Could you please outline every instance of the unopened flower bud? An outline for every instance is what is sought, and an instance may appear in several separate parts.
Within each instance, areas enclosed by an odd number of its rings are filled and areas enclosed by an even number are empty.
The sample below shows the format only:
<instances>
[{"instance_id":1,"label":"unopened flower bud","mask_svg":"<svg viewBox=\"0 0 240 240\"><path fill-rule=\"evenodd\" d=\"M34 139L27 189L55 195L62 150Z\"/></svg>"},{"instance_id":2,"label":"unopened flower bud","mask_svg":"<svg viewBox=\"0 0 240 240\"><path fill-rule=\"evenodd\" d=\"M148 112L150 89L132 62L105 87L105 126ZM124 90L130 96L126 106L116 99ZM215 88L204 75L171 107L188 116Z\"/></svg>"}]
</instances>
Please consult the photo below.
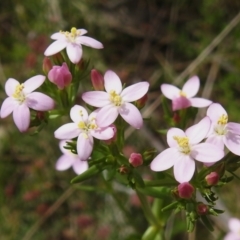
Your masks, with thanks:
<instances>
[{"instance_id":1,"label":"unopened flower bud","mask_svg":"<svg viewBox=\"0 0 240 240\"><path fill-rule=\"evenodd\" d=\"M198 214L200 215L204 215L207 214L208 210L208 206L206 204L199 202L197 206L197 210L196 208Z\"/></svg>"},{"instance_id":2,"label":"unopened flower bud","mask_svg":"<svg viewBox=\"0 0 240 240\"><path fill-rule=\"evenodd\" d=\"M194 187L189 183L188 182L184 182L184 183L179 184L177 188L178 188L179 197L182 198L187 199L191 198L194 191Z\"/></svg>"},{"instance_id":3,"label":"unopened flower bud","mask_svg":"<svg viewBox=\"0 0 240 240\"><path fill-rule=\"evenodd\" d=\"M145 105L148 99L148 97L147 92L144 96L136 101L136 106L138 109L142 109Z\"/></svg>"},{"instance_id":4,"label":"unopened flower bud","mask_svg":"<svg viewBox=\"0 0 240 240\"><path fill-rule=\"evenodd\" d=\"M108 127L111 127L114 133L113 137L112 138L107 140L102 140L108 145L109 145L115 141L117 137L117 129L115 125L113 124L112 124Z\"/></svg>"},{"instance_id":5,"label":"unopened flower bud","mask_svg":"<svg viewBox=\"0 0 240 240\"><path fill-rule=\"evenodd\" d=\"M130 155L129 162L133 167L137 167L142 165L143 163L142 155L138 153L133 153Z\"/></svg>"},{"instance_id":6,"label":"unopened flower bud","mask_svg":"<svg viewBox=\"0 0 240 240\"><path fill-rule=\"evenodd\" d=\"M95 69L91 70L91 79L93 87L95 90L100 91L104 90L104 80L103 76L96 70Z\"/></svg>"},{"instance_id":7,"label":"unopened flower bud","mask_svg":"<svg viewBox=\"0 0 240 240\"><path fill-rule=\"evenodd\" d=\"M49 71L48 76L49 80L55 84L56 84L59 89L63 89L69 85L71 83L72 79L72 75L68 68L67 64L65 63L63 63L62 66L53 66L53 68Z\"/></svg>"},{"instance_id":8,"label":"unopened flower bud","mask_svg":"<svg viewBox=\"0 0 240 240\"><path fill-rule=\"evenodd\" d=\"M43 72L46 74L48 74L50 70L51 70L53 66L52 67L52 63L50 59L51 58L45 57L43 61Z\"/></svg>"},{"instance_id":9,"label":"unopened flower bud","mask_svg":"<svg viewBox=\"0 0 240 240\"><path fill-rule=\"evenodd\" d=\"M130 171L129 170L125 165L121 165L119 169L118 170L120 174L126 174Z\"/></svg>"},{"instance_id":10,"label":"unopened flower bud","mask_svg":"<svg viewBox=\"0 0 240 240\"><path fill-rule=\"evenodd\" d=\"M217 172L212 172L206 176L205 179L206 181L209 186L213 186L217 184L219 180L219 176Z\"/></svg>"}]
</instances>

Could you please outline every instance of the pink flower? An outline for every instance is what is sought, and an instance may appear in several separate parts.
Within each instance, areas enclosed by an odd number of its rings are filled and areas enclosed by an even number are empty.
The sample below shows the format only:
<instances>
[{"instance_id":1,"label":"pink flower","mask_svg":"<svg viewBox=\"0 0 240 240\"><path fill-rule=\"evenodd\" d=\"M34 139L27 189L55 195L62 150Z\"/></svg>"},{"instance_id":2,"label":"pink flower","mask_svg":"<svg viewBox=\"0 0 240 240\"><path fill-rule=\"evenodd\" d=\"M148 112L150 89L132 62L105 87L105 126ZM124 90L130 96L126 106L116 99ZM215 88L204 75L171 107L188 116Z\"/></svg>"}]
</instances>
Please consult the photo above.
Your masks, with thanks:
<instances>
[{"instance_id":1,"label":"pink flower","mask_svg":"<svg viewBox=\"0 0 240 240\"><path fill-rule=\"evenodd\" d=\"M143 120L140 112L134 105L130 103L139 99L144 96L147 92L149 87L149 83L145 82L136 83L122 90L122 85L121 81L117 75L113 71L109 70L104 74L104 83L106 92L102 91L95 91L87 92L82 95L82 99L87 103L92 106L100 108L97 118L97 124L102 127L108 126L114 122L118 116L120 114L124 120L132 126L137 129L141 128L143 124Z\"/></svg>"},{"instance_id":2,"label":"pink flower","mask_svg":"<svg viewBox=\"0 0 240 240\"><path fill-rule=\"evenodd\" d=\"M85 45L94 48L99 49L103 48L103 44L98 41L90 37L85 36L81 36L87 33L88 32L84 29L76 29L74 26L72 29L71 27L71 32L66 31L66 32L61 31L52 35L51 38L56 41L54 42L45 50L44 55L47 56L51 56L61 51L65 48L66 48L67 54L69 58L72 63L76 64L81 60L82 54L82 45Z\"/></svg>"},{"instance_id":3,"label":"pink flower","mask_svg":"<svg viewBox=\"0 0 240 240\"><path fill-rule=\"evenodd\" d=\"M91 72L91 81L94 89L97 90L101 91L104 90L104 81L103 77L96 69L92 69Z\"/></svg>"},{"instance_id":4,"label":"pink flower","mask_svg":"<svg viewBox=\"0 0 240 240\"><path fill-rule=\"evenodd\" d=\"M230 231L224 238L224 240L240 240L240 220L236 218L231 218L228 223L228 224Z\"/></svg>"},{"instance_id":5,"label":"pink flower","mask_svg":"<svg viewBox=\"0 0 240 240\"><path fill-rule=\"evenodd\" d=\"M176 180L181 183L190 181L194 173L195 169L195 164L194 159L198 161L203 162L210 163L219 161L225 155L222 149L212 144L208 143L200 143L206 136L209 130L211 123L209 118L205 117L197 124L189 128L184 132L178 128L171 128L167 133L167 142L170 148L166 149L153 159L150 166L153 171L163 171L168 169L174 166L174 175Z\"/></svg>"},{"instance_id":6,"label":"pink flower","mask_svg":"<svg viewBox=\"0 0 240 240\"><path fill-rule=\"evenodd\" d=\"M197 93L199 89L200 85L200 81L198 77L197 76L193 76L184 84L182 90L173 85L167 84L162 84L161 86L161 90L164 96L169 99L172 100L172 110L174 111L190 107L191 106L200 108L209 106L212 102L212 101L202 98L193 98Z\"/></svg>"},{"instance_id":7,"label":"pink flower","mask_svg":"<svg viewBox=\"0 0 240 240\"><path fill-rule=\"evenodd\" d=\"M58 171L63 171L68 169L72 166L75 173L79 175L88 169L88 162L86 161L81 161L78 155L73 153L69 150L63 147L66 146L66 142L69 140L61 140L59 144L60 150L61 150L63 154L57 161L55 167Z\"/></svg>"},{"instance_id":8,"label":"pink flower","mask_svg":"<svg viewBox=\"0 0 240 240\"><path fill-rule=\"evenodd\" d=\"M93 137L102 140L107 140L113 137L114 133L113 129L110 127L100 128L96 123L96 117L98 110L96 110L88 116L86 109L79 105L75 105L75 106L71 108L70 115L73 122L64 125L57 129L54 134L56 138L64 140L67 139L72 139L78 137L77 142L77 150L79 158L83 161L87 160L90 156L92 151L94 142L93 141Z\"/></svg>"},{"instance_id":9,"label":"pink flower","mask_svg":"<svg viewBox=\"0 0 240 240\"><path fill-rule=\"evenodd\" d=\"M61 65L63 66L53 66L53 68L49 71L48 76L49 80L58 86L59 89L63 89L69 85L71 83L72 79L72 75L66 63L65 62Z\"/></svg>"},{"instance_id":10,"label":"pink flower","mask_svg":"<svg viewBox=\"0 0 240 240\"><path fill-rule=\"evenodd\" d=\"M129 162L133 167L137 167L142 165L143 163L142 155L138 153L131 153L129 160Z\"/></svg>"},{"instance_id":11,"label":"pink flower","mask_svg":"<svg viewBox=\"0 0 240 240\"><path fill-rule=\"evenodd\" d=\"M194 188L191 184L187 182L182 182L184 183L180 183L177 188L178 190L179 197L185 199L190 199L192 196L194 192Z\"/></svg>"},{"instance_id":12,"label":"pink flower","mask_svg":"<svg viewBox=\"0 0 240 240\"><path fill-rule=\"evenodd\" d=\"M219 104L218 103L215 103L211 104L207 111L207 116L211 119L212 123L206 142L216 145L222 149L224 149L224 145L232 152L237 155L240 155L240 124L231 122L228 122L228 117L227 113L223 107Z\"/></svg>"},{"instance_id":13,"label":"pink flower","mask_svg":"<svg viewBox=\"0 0 240 240\"><path fill-rule=\"evenodd\" d=\"M53 99L42 93L38 92L32 92L37 88L42 85L46 76L38 75L29 79L21 84L16 80L12 78L8 79L5 85L5 90L8 97L4 101L1 107L0 114L1 118L5 118L13 112L13 119L16 125L21 132L23 132L27 130L29 126L30 122L30 112L29 108L39 111L46 111L50 110L54 108L54 103Z\"/></svg>"}]
</instances>

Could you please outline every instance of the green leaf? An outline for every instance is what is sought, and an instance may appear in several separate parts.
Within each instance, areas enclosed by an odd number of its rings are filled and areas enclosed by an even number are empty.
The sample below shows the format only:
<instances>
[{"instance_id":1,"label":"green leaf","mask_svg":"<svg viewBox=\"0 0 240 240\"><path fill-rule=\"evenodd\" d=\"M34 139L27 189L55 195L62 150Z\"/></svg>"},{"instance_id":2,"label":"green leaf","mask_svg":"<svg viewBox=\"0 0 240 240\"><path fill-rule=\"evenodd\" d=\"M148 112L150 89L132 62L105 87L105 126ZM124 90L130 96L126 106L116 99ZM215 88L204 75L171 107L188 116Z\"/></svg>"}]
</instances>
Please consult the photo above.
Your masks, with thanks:
<instances>
[{"instance_id":1,"label":"green leaf","mask_svg":"<svg viewBox=\"0 0 240 240\"><path fill-rule=\"evenodd\" d=\"M201 216L201 219L204 225L208 230L212 232L213 230L214 232L214 229L211 222L207 216L206 215L202 215L204 216Z\"/></svg>"},{"instance_id":2,"label":"green leaf","mask_svg":"<svg viewBox=\"0 0 240 240\"><path fill-rule=\"evenodd\" d=\"M154 197L162 199L162 198L166 198L165 197L170 195L170 189L163 187L147 187L143 188L137 188L138 191L145 195Z\"/></svg>"},{"instance_id":3,"label":"green leaf","mask_svg":"<svg viewBox=\"0 0 240 240\"><path fill-rule=\"evenodd\" d=\"M175 209L178 208L179 202L177 201L174 202L168 205L161 209L162 212L169 210Z\"/></svg>"}]
</instances>

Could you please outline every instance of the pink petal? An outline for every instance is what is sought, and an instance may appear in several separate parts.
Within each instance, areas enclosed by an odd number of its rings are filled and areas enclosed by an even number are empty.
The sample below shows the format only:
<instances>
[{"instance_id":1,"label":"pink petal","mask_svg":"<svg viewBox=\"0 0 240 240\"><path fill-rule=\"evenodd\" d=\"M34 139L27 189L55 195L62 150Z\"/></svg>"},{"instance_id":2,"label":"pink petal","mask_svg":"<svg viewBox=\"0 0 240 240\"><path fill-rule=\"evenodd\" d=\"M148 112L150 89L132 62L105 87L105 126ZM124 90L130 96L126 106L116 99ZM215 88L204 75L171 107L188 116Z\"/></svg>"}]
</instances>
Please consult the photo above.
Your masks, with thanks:
<instances>
[{"instance_id":1,"label":"pink petal","mask_svg":"<svg viewBox=\"0 0 240 240\"><path fill-rule=\"evenodd\" d=\"M55 138L64 140L67 139L72 139L78 136L81 132L76 123L68 123L66 124L65 124L57 129L54 133Z\"/></svg>"},{"instance_id":2,"label":"pink petal","mask_svg":"<svg viewBox=\"0 0 240 240\"><path fill-rule=\"evenodd\" d=\"M60 32L58 32L53 34L52 34L50 38L54 40L62 40L66 41L66 38L64 34Z\"/></svg>"},{"instance_id":3,"label":"pink petal","mask_svg":"<svg viewBox=\"0 0 240 240\"><path fill-rule=\"evenodd\" d=\"M190 98L189 101L191 102L191 106L194 107L200 108L209 106L212 102L212 101L202 98Z\"/></svg>"},{"instance_id":4,"label":"pink petal","mask_svg":"<svg viewBox=\"0 0 240 240\"><path fill-rule=\"evenodd\" d=\"M82 94L82 99L88 104L95 107L103 107L109 104L110 104L109 95L108 93L101 91L91 91Z\"/></svg>"},{"instance_id":5,"label":"pink petal","mask_svg":"<svg viewBox=\"0 0 240 240\"><path fill-rule=\"evenodd\" d=\"M90 37L85 36L81 36L77 38L77 42L84 45L97 49L101 49L103 48L103 44L100 42Z\"/></svg>"},{"instance_id":6,"label":"pink petal","mask_svg":"<svg viewBox=\"0 0 240 240\"><path fill-rule=\"evenodd\" d=\"M2 104L0 112L0 117L3 118L7 117L9 115L13 112L14 108L16 108L18 104L16 101L15 101L10 97L9 97L5 99Z\"/></svg>"},{"instance_id":7,"label":"pink petal","mask_svg":"<svg viewBox=\"0 0 240 240\"><path fill-rule=\"evenodd\" d=\"M225 136L224 138L223 136L223 140L227 148L233 153L240 156L240 136L235 134L231 132L228 132Z\"/></svg>"},{"instance_id":8,"label":"pink petal","mask_svg":"<svg viewBox=\"0 0 240 240\"><path fill-rule=\"evenodd\" d=\"M81 36L87 33L88 31L85 29L76 29L81 32L80 33Z\"/></svg>"},{"instance_id":9,"label":"pink petal","mask_svg":"<svg viewBox=\"0 0 240 240\"><path fill-rule=\"evenodd\" d=\"M67 41L63 40L57 40L54 42L45 50L44 55L47 56L51 56L59 52L64 49L67 45L68 44Z\"/></svg>"},{"instance_id":10,"label":"pink petal","mask_svg":"<svg viewBox=\"0 0 240 240\"><path fill-rule=\"evenodd\" d=\"M109 127L105 128L100 128L96 130L91 131L91 135L96 138L102 140L106 140L110 139L114 136L114 132L112 127Z\"/></svg>"},{"instance_id":11,"label":"pink petal","mask_svg":"<svg viewBox=\"0 0 240 240\"><path fill-rule=\"evenodd\" d=\"M171 100L180 96L179 93L180 95L180 89L173 85L167 84L162 84L161 87L160 86L162 92L165 97Z\"/></svg>"},{"instance_id":12,"label":"pink petal","mask_svg":"<svg viewBox=\"0 0 240 240\"><path fill-rule=\"evenodd\" d=\"M78 159L79 160L76 160L73 164L73 166L72 166L75 173L79 175L84 172L88 169L88 162L86 161L82 161Z\"/></svg>"},{"instance_id":13,"label":"pink petal","mask_svg":"<svg viewBox=\"0 0 240 240\"><path fill-rule=\"evenodd\" d=\"M240 124L238 123L229 122L228 124L227 122L227 126L226 126L228 130L236 134L240 135Z\"/></svg>"},{"instance_id":14,"label":"pink petal","mask_svg":"<svg viewBox=\"0 0 240 240\"><path fill-rule=\"evenodd\" d=\"M210 118L208 117L204 117L199 123L192 126L186 130L186 134L189 139L190 144L196 144L202 141L207 135L209 131L211 124Z\"/></svg>"},{"instance_id":15,"label":"pink petal","mask_svg":"<svg viewBox=\"0 0 240 240\"><path fill-rule=\"evenodd\" d=\"M168 130L167 135L167 142L169 146L169 147L173 147L178 148L178 144L176 140L174 138L175 136L180 137L186 137L186 135L183 130L182 130L178 128L172 128Z\"/></svg>"},{"instance_id":16,"label":"pink petal","mask_svg":"<svg viewBox=\"0 0 240 240\"><path fill-rule=\"evenodd\" d=\"M122 104L118 111L119 111L119 113L125 121L135 128L138 129L140 129L141 128L143 124L143 120L140 112L133 104L129 103L125 103L123 104Z\"/></svg>"},{"instance_id":17,"label":"pink petal","mask_svg":"<svg viewBox=\"0 0 240 240\"><path fill-rule=\"evenodd\" d=\"M199 90L200 85L200 81L198 77L196 76L191 77L188 81L187 79L187 81L184 85L182 89L182 90L187 96L187 98L191 98L196 95Z\"/></svg>"},{"instance_id":18,"label":"pink petal","mask_svg":"<svg viewBox=\"0 0 240 240\"><path fill-rule=\"evenodd\" d=\"M178 150L175 148L167 148L167 149L163 151L158 155L154 158L150 165L151 170L156 171L164 171L172 167L176 161L180 158L180 154Z\"/></svg>"},{"instance_id":19,"label":"pink petal","mask_svg":"<svg viewBox=\"0 0 240 240\"><path fill-rule=\"evenodd\" d=\"M62 171L69 169L73 164L76 159L73 157L75 156L63 155L57 160L55 167L57 169L55 170Z\"/></svg>"},{"instance_id":20,"label":"pink petal","mask_svg":"<svg viewBox=\"0 0 240 240\"><path fill-rule=\"evenodd\" d=\"M206 163L211 163L216 162L220 160L224 157L224 151L220 148L219 147L209 143L202 143L192 146L191 153L190 152L191 157L201 162Z\"/></svg>"},{"instance_id":21,"label":"pink petal","mask_svg":"<svg viewBox=\"0 0 240 240\"><path fill-rule=\"evenodd\" d=\"M182 155L181 158L176 161L174 165L174 176L175 178L179 183L188 182L191 180L195 170L195 163L193 159L190 156L186 155Z\"/></svg>"},{"instance_id":22,"label":"pink petal","mask_svg":"<svg viewBox=\"0 0 240 240\"><path fill-rule=\"evenodd\" d=\"M22 104L13 109L13 119L20 132L25 132L29 128L30 122L30 111L26 104Z\"/></svg>"},{"instance_id":23,"label":"pink petal","mask_svg":"<svg viewBox=\"0 0 240 240\"><path fill-rule=\"evenodd\" d=\"M224 137L223 135L213 135L209 136L206 140L206 143L210 143L213 144L223 150L224 148L223 136Z\"/></svg>"},{"instance_id":24,"label":"pink petal","mask_svg":"<svg viewBox=\"0 0 240 240\"><path fill-rule=\"evenodd\" d=\"M144 96L147 92L149 88L149 83L147 82L141 82L132 85L126 88L122 91L121 96L124 102L130 102L135 101L139 99Z\"/></svg>"},{"instance_id":25,"label":"pink petal","mask_svg":"<svg viewBox=\"0 0 240 240\"><path fill-rule=\"evenodd\" d=\"M116 119L117 118L119 113L118 112L118 108L112 105L108 105L100 109L98 113L96 118L96 122L99 127L106 127L113 123Z\"/></svg>"},{"instance_id":26,"label":"pink petal","mask_svg":"<svg viewBox=\"0 0 240 240\"><path fill-rule=\"evenodd\" d=\"M106 72L104 76L104 82L105 88L108 93L111 93L109 92L113 90L118 94L120 94L122 91L122 84L120 79L116 73L110 70L106 71Z\"/></svg>"},{"instance_id":27,"label":"pink petal","mask_svg":"<svg viewBox=\"0 0 240 240\"><path fill-rule=\"evenodd\" d=\"M236 218L231 218L228 223L228 226L230 230L231 231L235 233L239 233L240 227L240 220Z\"/></svg>"},{"instance_id":28,"label":"pink petal","mask_svg":"<svg viewBox=\"0 0 240 240\"><path fill-rule=\"evenodd\" d=\"M10 97L13 95L16 89L16 88L20 83L16 80L12 78L10 78L6 81L5 86L5 88L6 94Z\"/></svg>"},{"instance_id":29,"label":"pink petal","mask_svg":"<svg viewBox=\"0 0 240 240\"><path fill-rule=\"evenodd\" d=\"M69 58L72 63L76 64L81 60L82 54L82 49L81 45L76 44L72 43L69 43L66 48L67 54Z\"/></svg>"},{"instance_id":30,"label":"pink petal","mask_svg":"<svg viewBox=\"0 0 240 240\"><path fill-rule=\"evenodd\" d=\"M239 235L240 234L236 233L231 232L229 233L225 236L223 240L240 240Z\"/></svg>"},{"instance_id":31,"label":"pink petal","mask_svg":"<svg viewBox=\"0 0 240 240\"><path fill-rule=\"evenodd\" d=\"M191 105L191 104L190 100L185 97L181 96L180 97L174 98L172 101L172 110L174 111L190 107Z\"/></svg>"},{"instance_id":32,"label":"pink petal","mask_svg":"<svg viewBox=\"0 0 240 240\"><path fill-rule=\"evenodd\" d=\"M70 116L73 122L75 122L77 124L81 121L86 122L88 119L88 111L87 113L86 109L79 105L76 105L72 107L70 111Z\"/></svg>"},{"instance_id":33,"label":"pink petal","mask_svg":"<svg viewBox=\"0 0 240 240\"><path fill-rule=\"evenodd\" d=\"M223 115L229 116L227 114L227 113L223 107L218 103L214 103L210 105L207 111L207 116L209 116L212 122L213 120L214 124L216 122L218 122L219 118Z\"/></svg>"},{"instance_id":34,"label":"pink petal","mask_svg":"<svg viewBox=\"0 0 240 240\"><path fill-rule=\"evenodd\" d=\"M54 100L48 96L42 93L38 92L33 92L29 94L28 94L26 99L27 105L28 107L38 111L48 111L53 109L55 105Z\"/></svg>"},{"instance_id":35,"label":"pink petal","mask_svg":"<svg viewBox=\"0 0 240 240\"><path fill-rule=\"evenodd\" d=\"M77 150L79 158L83 161L87 160L90 156L92 152L93 146L93 137L90 135L87 136L85 133L81 133L78 138L77 143Z\"/></svg>"},{"instance_id":36,"label":"pink petal","mask_svg":"<svg viewBox=\"0 0 240 240\"><path fill-rule=\"evenodd\" d=\"M41 75L37 75L37 76L32 77L26 81L24 83L24 87L23 92L26 94L30 93L39 87L43 84L45 80L45 76Z\"/></svg>"}]
</instances>

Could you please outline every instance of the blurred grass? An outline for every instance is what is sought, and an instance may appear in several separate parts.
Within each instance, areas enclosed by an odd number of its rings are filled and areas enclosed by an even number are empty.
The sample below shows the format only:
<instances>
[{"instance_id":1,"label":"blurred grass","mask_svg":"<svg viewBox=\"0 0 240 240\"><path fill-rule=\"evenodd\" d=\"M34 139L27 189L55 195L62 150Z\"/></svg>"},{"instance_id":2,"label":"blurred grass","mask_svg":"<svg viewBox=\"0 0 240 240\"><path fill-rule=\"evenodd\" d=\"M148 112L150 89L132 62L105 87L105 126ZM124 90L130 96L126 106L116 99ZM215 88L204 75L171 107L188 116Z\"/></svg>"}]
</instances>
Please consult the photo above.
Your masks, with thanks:
<instances>
[{"instance_id":1,"label":"blurred grass","mask_svg":"<svg viewBox=\"0 0 240 240\"><path fill-rule=\"evenodd\" d=\"M84 59L91 58L94 67L104 72L108 69L116 71L122 80L128 84L141 80L149 80L151 84L151 91L149 95L149 106L160 94L159 87L162 82L171 82L181 73L224 28L240 10L240 2L236 0L214 0L192 1L188 0L170 1L119 0L63 1L52 0L32 1L28 0L16 1L0 1L0 59L1 63L0 82L2 89L7 78L12 77L22 82L34 75L42 73L41 66L43 58L43 52L51 42L49 35L60 30L68 30L73 26L88 29L88 35L102 42L106 48L102 50L96 50L84 47ZM0 183L0 238L8 240L22 239L30 229L62 195L69 186L70 179L74 177L73 171L60 172L54 171L54 165L60 154L57 143L52 134L56 127L55 123L50 123L48 127L36 136L22 135L16 130L11 117L1 120L0 136L1 140ZM130 237L131 234L141 234L146 228L141 211L138 207L130 202L128 193L119 193L119 198L130 210L136 221L137 233L130 227L126 223L118 208L108 195L95 192L84 192L79 190L73 192L67 199L39 228L32 238L37 240L54 239L79 240L104 239L140 239L138 235ZM196 74L200 77L203 88L209 73L212 64L217 63L218 67L214 81L213 90L210 97L213 101L219 102L228 110L230 121L239 122L240 95L240 82L239 78L240 68L240 26L238 25L190 75ZM239 183L235 181L233 185L223 188L221 195L227 206L234 216L240 217L239 207L230 203L238 201L237 188ZM163 111L160 105L151 117L151 123L147 124L148 130L161 144L165 141L155 130L166 126L162 117ZM140 131L128 139L128 145L136 148L140 151L149 144L149 140L140 140L142 136ZM182 218L178 216L174 223L172 239L186 239L186 234L182 234L183 226L177 223ZM213 235L204 231L200 224L195 239L213 239ZM103 182L99 179L94 179L89 184L102 186ZM5 91L0 91L0 98L2 102L5 97ZM222 234L219 228L214 236L216 238ZM89 89L90 85L86 79L84 89Z\"/></svg>"}]
</instances>

